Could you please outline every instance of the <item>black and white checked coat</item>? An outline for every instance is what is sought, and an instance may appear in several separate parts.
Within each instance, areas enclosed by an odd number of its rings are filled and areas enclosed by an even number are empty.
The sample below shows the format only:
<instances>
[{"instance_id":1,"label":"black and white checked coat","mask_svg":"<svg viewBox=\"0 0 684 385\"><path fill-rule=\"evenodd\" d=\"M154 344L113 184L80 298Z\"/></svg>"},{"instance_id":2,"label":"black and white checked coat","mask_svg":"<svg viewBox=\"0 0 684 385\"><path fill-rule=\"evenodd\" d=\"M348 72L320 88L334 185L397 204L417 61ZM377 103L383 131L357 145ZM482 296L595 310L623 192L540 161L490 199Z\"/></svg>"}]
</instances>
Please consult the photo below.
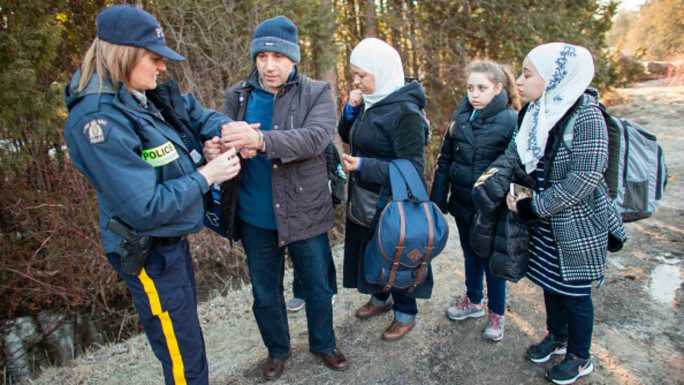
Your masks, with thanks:
<instances>
[{"instance_id":1,"label":"black and white checked coat","mask_svg":"<svg viewBox=\"0 0 684 385\"><path fill-rule=\"evenodd\" d=\"M554 241L559 258L561 279L565 282L595 280L605 276L606 256L610 238L612 251L614 243L619 248L626 238L625 230L619 213L611 201L603 174L607 166L608 158L608 136L605 121L594 96L585 93L578 101L550 132L545 151L544 190L531 200L531 210L535 218L549 218L552 226ZM564 127L574 116L573 138L570 146L566 145L563 140ZM517 153L515 142L517 129L507 151ZM520 114L520 122L527 109L523 109Z\"/></svg>"}]
</instances>

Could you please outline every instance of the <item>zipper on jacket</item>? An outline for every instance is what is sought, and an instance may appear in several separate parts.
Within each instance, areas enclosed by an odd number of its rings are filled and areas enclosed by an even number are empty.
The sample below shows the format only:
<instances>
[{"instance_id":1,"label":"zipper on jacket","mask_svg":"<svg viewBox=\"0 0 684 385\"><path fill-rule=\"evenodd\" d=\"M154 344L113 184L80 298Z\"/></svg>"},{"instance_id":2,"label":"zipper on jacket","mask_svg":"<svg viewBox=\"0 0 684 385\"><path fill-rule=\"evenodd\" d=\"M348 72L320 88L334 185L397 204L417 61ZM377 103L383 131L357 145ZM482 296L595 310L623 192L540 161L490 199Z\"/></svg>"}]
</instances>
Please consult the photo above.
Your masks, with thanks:
<instances>
[{"instance_id":1,"label":"zipper on jacket","mask_svg":"<svg viewBox=\"0 0 684 385\"><path fill-rule=\"evenodd\" d=\"M183 151L189 158L194 167L194 162L188 146L184 137L184 135L179 132L169 123L164 120L161 116L161 112L157 111L156 113L144 109L144 112L160 120L164 124L168 126L174 132L179 136L183 145L181 148ZM119 98L119 99L126 107L130 108L134 111L136 110L123 99ZM160 128L153 126L158 132ZM181 168L185 171L189 171L184 169L181 162ZM161 136L165 136L163 133L159 132ZM136 131L136 132L140 138L140 134ZM159 114L159 116L156 115ZM192 173L192 171L189 172Z\"/></svg>"},{"instance_id":2,"label":"zipper on jacket","mask_svg":"<svg viewBox=\"0 0 684 385\"><path fill-rule=\"evenodd\" d=\"M352 156L356 156L355 152L354 151L354 146L353 144L357 138L358 134L358 129L361 125L362 124L365 117L365 115L367 111L363 110L365 111L361 112L361 116L357 117L357 119L360 119L357 125L356 122L356 118L352 126L352 130L354 130L353 134L352 132L352 137L349 144L350 146L350 152Z\"/></svg>"}]
</instances>

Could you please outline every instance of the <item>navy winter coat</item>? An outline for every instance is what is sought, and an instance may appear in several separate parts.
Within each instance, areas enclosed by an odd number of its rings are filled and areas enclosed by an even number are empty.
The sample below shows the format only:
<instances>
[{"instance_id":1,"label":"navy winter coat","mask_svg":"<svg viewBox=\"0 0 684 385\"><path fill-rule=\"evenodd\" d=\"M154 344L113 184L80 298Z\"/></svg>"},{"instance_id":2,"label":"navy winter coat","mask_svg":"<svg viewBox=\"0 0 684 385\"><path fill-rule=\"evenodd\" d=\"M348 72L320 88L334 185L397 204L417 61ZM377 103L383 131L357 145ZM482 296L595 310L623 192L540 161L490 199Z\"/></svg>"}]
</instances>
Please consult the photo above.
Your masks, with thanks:
<instances>
[{"instance_id":1,"label":"navy winter coat","mask_svg":"<svg viewBox=\"0 0 684 385\"><path fill-rule=\"evenodd\" d=\"M471 123L470 118L473 112L473 108L467 97L463 98L457 110L452 114L450 123L445 136L434 177L430 199L437 204L444 213L449 212L455 217L459 226L470 227L470 220L473 211L472 190L474 183L496 158L504 152L516 127L517 112L506 107L508 97L506 91L502 91L481 111ZM449 187L452 188L449 196Z\"/></svg>"},{"instance_id":2,"label":"navy winter coat","mask_svg":"<svg viewBox=\"0 0 684 385\"><path fill-rule=\"evenodd\" d=\"M100 84L96 73L82 92L77 91L80 74L79 70L65 90L65 101L69 111L64 134L69 149L72 162L87 178L95 188L98 197L100 230L105 253L114 252L115 246L121 243L121 238L105 230L110 218L117 217L132 227L136 233L162 237L180 236L199 231L203 228L204 196L209 190L206 179L198 172L192 158L202 154L192 154L192 149L187 148L180 136L162 117L159 112L155 113L140 106L122 82L117 92L112 84ZM181 98L193 133L202 142L220 134L221 125L231 122L229 118L217 112L203 109L191 94L186 94Z\"/></svg>"}]
</instances>

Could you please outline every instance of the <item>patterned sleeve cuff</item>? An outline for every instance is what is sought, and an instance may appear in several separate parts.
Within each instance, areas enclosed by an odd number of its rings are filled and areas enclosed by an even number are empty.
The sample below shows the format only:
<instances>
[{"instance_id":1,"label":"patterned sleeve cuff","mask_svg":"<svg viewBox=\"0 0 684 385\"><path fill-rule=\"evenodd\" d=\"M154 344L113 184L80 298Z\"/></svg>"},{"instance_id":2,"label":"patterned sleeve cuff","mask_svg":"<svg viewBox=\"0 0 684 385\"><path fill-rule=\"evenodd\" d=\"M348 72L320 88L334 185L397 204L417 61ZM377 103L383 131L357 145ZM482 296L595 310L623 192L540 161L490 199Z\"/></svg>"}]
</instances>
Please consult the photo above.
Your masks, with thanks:
<instances>
[{"instance_id":1,"label":"patterned sleeve cuff","mask_svg":"<svg viewBox=\"0 0 684 385\"><path fill-rule=\"evenodd\" d=\"M347 120L352 121L354 120L359 113L361 108L360 106L351 106L351 105L347 103L344 110L344 115Z\"/></svg>"},{"instance_id":2,"label":"patterned sleeve cuff","mask_svg":"<svg viewBox=\"0 0 684 385\"><path fill-rule=\"evenodd\" d=\"M539 217L534 211L532 205L532 198L525 198L517 201L516 205L518 212L518 214L522 220L527 222L531 221L535 221L539 219Z\"/></svg>"}]
</instances>

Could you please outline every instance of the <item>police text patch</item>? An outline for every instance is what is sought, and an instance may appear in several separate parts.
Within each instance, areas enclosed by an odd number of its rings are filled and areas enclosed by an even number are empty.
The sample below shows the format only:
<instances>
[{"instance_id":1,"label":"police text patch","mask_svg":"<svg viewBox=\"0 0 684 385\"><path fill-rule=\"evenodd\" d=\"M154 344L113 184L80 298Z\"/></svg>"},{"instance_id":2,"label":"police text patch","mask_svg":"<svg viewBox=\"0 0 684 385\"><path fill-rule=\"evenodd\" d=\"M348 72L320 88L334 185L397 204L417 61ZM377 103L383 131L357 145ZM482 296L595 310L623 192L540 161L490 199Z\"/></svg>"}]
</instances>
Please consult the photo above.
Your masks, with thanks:
<instances>
[{"instance_id":1,"label":"police text patch","mask_svg":"<svg viewBox=\"0 0 684 385\"><path fill-rule=\"evenodd\" d=\"M86 135L90 143L93 144L104 142L105 139L102 127L107 125L107 121L100 119L94 119L84 125L83 130L83 134Z\"/></svg>"},{"instance_id":2,"label":"police text patch","mask_svg":"<svg viewBox=\"0 0 684 385\"><path fill-rule=\"evenodd\" d=\"M175 147L172 142L169 141L157 147L151 149L147 149L142 151L142 159L154 167L159 167L170 163L174 161L180 157Z\"/></svg>"}]
</instances>

